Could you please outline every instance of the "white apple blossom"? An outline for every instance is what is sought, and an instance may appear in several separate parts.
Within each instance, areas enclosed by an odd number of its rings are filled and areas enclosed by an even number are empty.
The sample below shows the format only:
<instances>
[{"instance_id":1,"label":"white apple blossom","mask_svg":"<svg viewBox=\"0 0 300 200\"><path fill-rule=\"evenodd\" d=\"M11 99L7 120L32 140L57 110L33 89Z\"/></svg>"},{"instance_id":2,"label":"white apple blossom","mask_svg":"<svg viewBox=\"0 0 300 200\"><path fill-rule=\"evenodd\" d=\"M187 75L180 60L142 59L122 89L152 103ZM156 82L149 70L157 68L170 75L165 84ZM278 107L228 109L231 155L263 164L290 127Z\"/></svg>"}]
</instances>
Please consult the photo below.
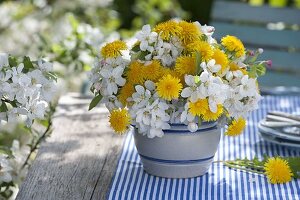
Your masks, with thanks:
<instances>
[{"instance_id":1,"label":"white apple blossom","mask_svg":"<svg viewBox=\"0 0 300 200\"><path fill-rule=\"evenodd\" d=\"M217 76L214 76L205 70L204 70L200 76L201 83L200 88L200 98L204 98L208 97L209 109L210 107L211 112L216 113L217 111L217 106L218 104L222 104L226 98L226 94L228 89L228 85L224 84L221 78Z\"/></svg>"},{"instance_id":2,"label":"white apple blossom","mask_svg":"<svg viewBox=\"0 0 300 200\"><path fill-rule=\"evenodd\" d=\"M237 88L239 88L239 92L242 96L246 97L244 96L253 96L255 95L257 90L256 89L257 85L256 87L256 79L251 78L250 79L248 75L245 75L241 80L241 85Z\"/></svg>"},{"instance_id":3,"label":"white apple blossom","mask_svg":"<svg viewBox=\"0 0 300 200\"><path fill-rule=\"evenodd\" d=\"M0 71L4 66L8 66L9 64L8 58L8 54L4 53L0 53Z\"/></svg>"},{"instance_id":4,"label":"white apple blossom","mask_svg":"<svg viewBox=\"0 0 300 200\"><path fill-rule=\"evenodd\" d=\"M194 122L190 122L188 125L188 130L191 132L196 132L198 129L198 125Z\"/></svg>"},{"instance_id":5,"label":"white apple blossom","mask_svg":"<svg viewBox=\"0 0 300 200\"><path fill-rule=\"evenodd\" d=\"M4 182L8 183L8 182L12 181L12 178L11 173L13 169L10 165L6 155L0 154L0 184Z\"/></svg>"},{"instance_id":6,"label":"white apple blossom","mask_svg":"<svg viewBox=\"0 0 300 200\"><path fill-rule=\"evenodd\" d=\"M153 47L153 43L155 43L157 39L158 34L155 32L151 32L151 28L149 24L143 26L141 31L138 31L135 36L140 42L140 50L142 51L146 51L153 52L154 48Z\"/></svg>"},{"instance_id":7,"label":"white apple blossom","mask_svg":"<svg viewBox=\"0 0 300 200\"><path fill-rule=\"evenodd\" d=\"M12 102L11 106L6 105L7 109L2 115L1 120L3 121L12 122L16 121L21 118L18 116L25 116L26 120L26 125L30 126L35 118L41 119L43 118L48 106L48 104L52 99L55 92L54 80L50 78L49 73L52 68L50 63L45 62L40 60L35 64L34 62L31 67L25 69L24 63L19 63L18 66L11 66L3 71L4 70L0 71L0 90L1 100L6 101L6 104Z\"/></svg>"},{"instance_id":8,"label":"white apple blossom","mask_svg":"<svg viewBox=\"0 0 300 200\"><path fill-rule=\"evenodd\" d=\"M216 73L221 69L221 65L217 64L216 63L214 59L210 60L210 61L206 63L207 62L202 62L200 65L203 69L208 71L212 73Z\"/></svg>"},{"instance_id":9,"label":"white apple blossom","mask_svg":"<svg viewBox=\"0 0 300 200\"><path fill-rule=\"evenodd\" d=\"M193 115L189 112L188 111L189 107L189 103L186 103L184 107L184 109L182 113L181 112L181 116L180 121L185 124L187 124L194 121L195 120L195 116Z\"/></svg>"},{"instance_id":10,"label":"white apple blossom","mask_svg":"<svg viewBox=\"0 0 300 200\"><path fill-rule=\"evenodd\" d=\"M109 111L110 111L114 109L121 108L122 108L122 104L118 99L116 96L112 95L110 96L104 96L101 101L102 104L103 102Z\"/></svg>"},{"instance_id":11,"label":"white apple blossom","mask_svg":"<svg viewBox=\"0 0 300 200\"><path fill-rule=\"evenodd\" d=\"M41 59L39 59L38 62L38 66L41 71L45 72L49 72L53 70L53 64L49 62L45 61Z\"/></svg>"},{"instance_id":12,"label":"white apple blossom","mask_svg":"<svg viewBox=\"0 0 300 200\"><path fill-rule=\"evenodd\" d=\"M194 24L198 27L201 32L207 36L207 41L209 44L213 44L217 42L216 41L212 36L215 30L216 29L212 26L202 25L198 22L194 22Z\"/></svg>"},{"instance_id":13,"label":"white apple blossom","mask_svg":"<svg viewBox=\"0 0 300 200\"><path fill-rule=\"evenodd\" d=\"M103 77L105 82L106 82L108 94L110 95L115 94L117 94L118 90L118 86L123 86L126 82L126 80L122 77L123 71L124 69L120 67L117 67L111 70L105 69L103 69L100 72L100 73Z\"/></svg>"},{"instance_id":14,"label":"white apple blossom","mask_svg":"<svg viewBox=\"0 0 300 200\"><path fill-rule=\"evenodd\" d=\"M139 85L136 85L135 88L136 92L132 94L132 98L129 98L130 101L131 99L134 103L134 107L139 108L141 108L145 106L148 102L151 97L151 93L147 88L146 90L143 86Z\"/></svg>"},{"instance_id":15,"label":"white apple blossom","mask_svg":"<svg viewBox=\"0 0 300 200\"><path fill-rule=\"evenodd\" d=\"M184 98L188 98L190 97L191 102L195 102L201 97L200 88L199 89L197 82L196 84L196 80L200 80L198 76L186 75L185 76L185 82L188 87L184 88L181 93L181 96Z\"/></svg>"},{"instance_id":16,"label":"white apple blossom","mask_svg":"<svg viewBox=\"0 0 300 200\"><path fill-rule=\"evenodd\" d=\"M179 40L175 37L173 38L172 38L170 42L166 42L159 38L155 46L155 55L152 57L155 59L161 60L162 64L165 66L169 67L173 64L175 63L176 59L181 53L183 49L181 44Z\"/></svg>"}]
</instances>

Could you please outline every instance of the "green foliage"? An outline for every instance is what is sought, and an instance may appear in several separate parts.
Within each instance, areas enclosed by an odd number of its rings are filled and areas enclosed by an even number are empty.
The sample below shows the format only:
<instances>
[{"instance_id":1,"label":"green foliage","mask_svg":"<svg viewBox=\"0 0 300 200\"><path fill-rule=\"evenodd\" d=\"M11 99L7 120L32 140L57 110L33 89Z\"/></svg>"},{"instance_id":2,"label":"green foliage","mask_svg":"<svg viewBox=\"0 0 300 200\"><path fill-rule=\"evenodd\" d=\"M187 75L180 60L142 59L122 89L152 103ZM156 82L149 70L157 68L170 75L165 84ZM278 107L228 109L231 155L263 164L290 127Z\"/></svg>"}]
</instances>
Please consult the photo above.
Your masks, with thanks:
<instances>
[{"instance_id":1,"label":"green foliage","mask_svg":"<svg viewBox=\"0 0 300 200\"><path fill-rule=\"evenodd\" d=\"M92 100L89 106L89 110L90 110L97 106L100 101L101 101L102 97L102 96L103 95L99 94L95 96Z\"/></svg>"},{"instance_id":2,"label":"green foliage","mask_svg":"<svg viewBox=\"0 0 300 200\"><path fill-rule=\"evenodd\" d=\"M259 160L257 156L252 159L243 158L245 159L239 159L227 161L220 161L223 162L225 166L232 168L241 170L255 173L264 174L265 171L264 166L267 161L270 157L266 155L264 155L262 160ZM300 157L280 157L283 159L287 161L292 172L294 178L300 178L299 171L300 173Z\"/></svg>"},{"instance_id":3,"label":"green foliage","mask_svg":"<svg viewBox=\"0 0 300 200\"><path fill-rule=\"evenodd\" d=\"M255 64L257 65L252 65L249 70L249 75L251 78L255 78L261 76L262 76L266 73L266 69L264 65L265 64Z\"/></svg>"},{"instance_id":4,"label":"green foliage","mask_svg":"<svg viewBox=\"0 0 300 200\"><path fill-rule=\"evenodd\" d=\"M196 74L200 74L203 70L201 66L200 67L201 61L201 56L200 52L196 51L196 67L197 71L196 69Z\"/></svg>"},{"instance_id":5,"label":"green foliage","mask_svg":"<svg viewBox=\"0 0 300 200\"><path fill-rule=\"evenodd\" d=\"M291 169L294 177L296 178L300 178L300 157L288 157L290 158L286 158L287 162L288 162Z\"/></svg>"}]
</instances>

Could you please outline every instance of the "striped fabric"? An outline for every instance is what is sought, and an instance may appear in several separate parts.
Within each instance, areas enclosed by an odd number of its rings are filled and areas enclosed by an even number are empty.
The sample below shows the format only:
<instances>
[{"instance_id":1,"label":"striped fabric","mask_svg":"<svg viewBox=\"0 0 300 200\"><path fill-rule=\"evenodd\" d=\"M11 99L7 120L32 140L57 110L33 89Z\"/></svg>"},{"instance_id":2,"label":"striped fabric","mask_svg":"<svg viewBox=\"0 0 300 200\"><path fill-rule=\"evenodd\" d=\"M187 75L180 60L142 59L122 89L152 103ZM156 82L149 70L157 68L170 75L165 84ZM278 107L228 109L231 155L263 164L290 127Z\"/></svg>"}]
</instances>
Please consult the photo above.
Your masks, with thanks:
<instances>
[{"instance_id":1,"label":"striped fabric","mask_svg":"<svg viewBox=\"0 0 300 200\"><path fill-rule=\"evenodd\" d=\"M209 199L251 199L268 200L273 199L300 200L300 180L294 180L285 184L269 184L265 176L230 169L219 163L213 163L208 173L201 177L185 179L169 179L152 176L144 172L141 162L134 144L132 134L128 134L125 141L123 149L111 187L108 198L112 200L123 199L140 199L138 200L159 199ZM265 96L260 105L260 109L250 114L244 134L238 137L222 137L220 143L219 148L215 156L214 160L228 160L238 158L253 158L256 154L260 159L264 153L273 156L277 155L284 156L300 156L300 149L293 149L273 144L263 141L257 133L257 122L265 116L268 111L274 110L300 113L300 96Z\"/></svg>"}]
</instances>

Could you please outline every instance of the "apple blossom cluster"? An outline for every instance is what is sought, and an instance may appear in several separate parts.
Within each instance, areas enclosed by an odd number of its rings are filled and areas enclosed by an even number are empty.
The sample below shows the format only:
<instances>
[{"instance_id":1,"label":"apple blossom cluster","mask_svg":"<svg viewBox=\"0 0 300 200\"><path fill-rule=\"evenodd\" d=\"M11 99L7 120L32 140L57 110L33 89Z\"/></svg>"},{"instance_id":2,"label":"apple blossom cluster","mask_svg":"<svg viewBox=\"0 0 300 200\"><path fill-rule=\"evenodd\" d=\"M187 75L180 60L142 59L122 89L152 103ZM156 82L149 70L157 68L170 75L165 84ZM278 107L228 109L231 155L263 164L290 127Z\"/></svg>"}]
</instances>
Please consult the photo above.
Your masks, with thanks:
<instances>
[{"instance_id":1,"label":"apple blossom cluster","mask_svg":"<svg viewBox=\"0 0 300 200\"><path fill-rule=\"evenodd\" d=\"M237 37L228 35L222 38L220 44L212 36L215 30L212 26L201 25L197 22L191 22L171 20L159 24L152 29L150 25L146 25L135 34L136 42L130 49L125 42L119 40L109 43L102 47L100 57L96 59L95 65L90 74L92 84L91 88L95 95L89 107L94 108L100 101L104 103L111 113L110 124L115 131L120 134L128 131L131 125L135 127L139 133L146 135L150 138L163 136L163 130L170 129L173 123L186 124L191 133L197 131L202 121L217 121L221 118L227 117L229 126L238 126L242 131L247 114L257 108L260 98L257 77L264 74L267 61L255 61L262 52L262 48L256 51L249 51L244 48L243 44ZM229 131L227 135L236 135ZM129 53L129 59L125 55Z\"/></svg>"},{"instance_id":2,"label":"apple blossom cluster","mask_svg":"<svg viewBox=\"0 0 300 200\"><path fill-rule=\"evenodd\" d=\"M30 127L34 119L43 119L49 103L52 99L55 92L55 76L52 72L52 64L48 62L41 60L34 62L29 59L29 57L24 57L22 61L20 62L15 58L4 53L0 53L0 99L1 97L0 106L0 125L2 126L3 123L16 121L19 118L25 118L25 124Z\"/></svg>"},{"instance_id":3,"label":"apple blossom cluster","mask_svg":"<svg viewBox=\"0 0 300 200\"><path fill-rule=\"evenodd\" d=\"M17 140L13 140L13 141L12 145L10 149L12 157L5 154L0 154L0 167L1 165L0 172L0 184L13 182L15 184L20 184L27 174L28 166L25 167L23 166L26 160L26 159L30 152L30 147L27 145L20 145L20 142Z\"/></svg>"}]
</instances>

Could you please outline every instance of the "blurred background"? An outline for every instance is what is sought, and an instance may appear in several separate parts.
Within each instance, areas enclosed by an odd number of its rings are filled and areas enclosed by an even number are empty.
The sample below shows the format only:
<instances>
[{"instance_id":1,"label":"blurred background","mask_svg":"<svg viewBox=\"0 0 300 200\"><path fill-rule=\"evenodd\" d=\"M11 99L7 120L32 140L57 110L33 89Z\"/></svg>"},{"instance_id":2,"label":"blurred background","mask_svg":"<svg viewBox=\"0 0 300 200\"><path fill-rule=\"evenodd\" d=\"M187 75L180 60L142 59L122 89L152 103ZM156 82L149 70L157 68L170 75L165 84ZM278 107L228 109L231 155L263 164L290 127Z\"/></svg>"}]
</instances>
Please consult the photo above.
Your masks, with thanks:
<instances>
[{"instance_id":1,"label":"blurred background","mask_svg":"<svg viewBox=\"0 0 300 200\"><path fill-rule=\"evenodd\" d=\"M272 60L272 67L268 67L267 74L260 81L262 88L272 88L276 86L287 86L299 92L295 86L300 87L300 0L250 0L246 1L220 0L207 0L203 1L197 0L75 0L15 0L0 0L0 52L5 52L17 56L29 55L34 60L40 57L54 63L54 68L59 77L58 82L61 94L72 91L89 94L87 72L91 69L95 57L104 43L117 39L128 39L145 24L153 25L172 18L176 18L193 21L198 21L202 24L214 25L216 29L215 36L217 40L228 34L237 36L243 41L246 47L251 49L264 48L264 54L260 59ZM9 126L4 130L0 130L0 152L12 152L15 156L13 160L15 164L13 185L0 185L7 188L0 190L0 199L14 198L19 185L25 177L27 170L24 166L24 161L30 164L37 146L28 145L38 143L43 135L35 134L19 125ZM49 126L49 120L45 127Z\"/></svg>"},{"instance_id":2,"label":"blurred background","mask_svg":"<svg viewBox=\"0 0 300 200\"><path fill-rule=\"evenodd\" d=\"M299 69L300 57L299 51L300 45L299 23L300 19L300 0L282 0L216 1L208 0L204 1L196 0L189 1L181 0L75 0L28 0L18 1L0 0L0 52L5 52L15 55L28 55L34 58L43 57L55 63L54 66L59 75L64 78L63 84L67 91L75 91L82 90L81 83L86 79L84 72L89 70L93 62L93 58L98 52L103 43L119 38L125 39L133 36L134 32L145 24L154 24L172 18L177 18L194 21L198 21L202 24L213 24L216 28L216 38L229 34L233 34L245 41L246 47L253 48L261 47L273 50L266 53L263 58L270 59L275 58L272 65L279 68L275 74L262 80L262 85L273 86L272 78L277 79L276 85L298 85L298 78L287 76L291 83L282 82L278 72L295 74L294 68ZM281 15L284 19L286 12L296 13L289 18L295 18L290 22L283 19L281 23ZM284 31L280 34L275 33L275 38L270 36L270 32L262 29ZM249 21L244 18L245 12L249 11ZM266 16L271 23L260 20ZM258 41L253 46L251 39ZM283 56L278 51L286 52ZM246 25L248 29L241 31ZM278 40L283 40L278 46ZM286 44L291 46L281 45Z\"/></svg>"}]
</instances>

